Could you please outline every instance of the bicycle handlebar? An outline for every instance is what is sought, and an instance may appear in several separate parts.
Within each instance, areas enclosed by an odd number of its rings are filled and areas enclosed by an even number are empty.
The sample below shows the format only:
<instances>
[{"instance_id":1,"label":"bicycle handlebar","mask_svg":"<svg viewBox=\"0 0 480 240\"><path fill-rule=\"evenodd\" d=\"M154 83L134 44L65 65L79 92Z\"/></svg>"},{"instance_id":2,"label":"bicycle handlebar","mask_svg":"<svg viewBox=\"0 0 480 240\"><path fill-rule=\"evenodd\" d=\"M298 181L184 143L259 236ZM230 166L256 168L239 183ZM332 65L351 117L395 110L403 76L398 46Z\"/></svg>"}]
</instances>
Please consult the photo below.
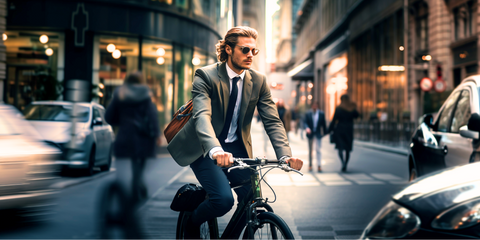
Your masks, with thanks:
<instances>
[{"instance_id":1,"label":"bicycle handlebar","mask_svg":"<svg viewBox=\"0 0 480 240\"><path fill-rule=\"evenodd\" d=\"M252 158L233 158L234 161L233 166L228 168L228 172L235 169L243 169L247 168L251 166L260 166L273 165L277 165L277 167L286 172L292 171L297 173L303 176L303 173L290 167L288 163L286 162L287 161L274 159L258 158L259 157L251 159ZM214 163L217 164L216 160L214 160Z\"/></svg>"}]
</instances>

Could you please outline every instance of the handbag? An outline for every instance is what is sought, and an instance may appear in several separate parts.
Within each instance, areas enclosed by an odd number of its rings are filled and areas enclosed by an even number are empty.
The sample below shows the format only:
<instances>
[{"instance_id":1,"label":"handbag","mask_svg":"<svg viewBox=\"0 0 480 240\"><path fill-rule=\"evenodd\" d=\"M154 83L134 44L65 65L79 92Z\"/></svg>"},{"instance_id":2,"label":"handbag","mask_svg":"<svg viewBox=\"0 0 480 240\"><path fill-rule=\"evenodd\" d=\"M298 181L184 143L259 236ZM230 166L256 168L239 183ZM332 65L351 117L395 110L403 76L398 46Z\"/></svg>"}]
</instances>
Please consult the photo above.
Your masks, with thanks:
<instances>
[{"instance_id":1,"label":"handbag","mask_svg":"<svg viewBox=\"0 0 480 240\"><path fill-rule=\"evenodd\" d=\"M200 186L192 183L188 183L183 186L178 190L173 199L170 208L174 211L192 211L196 209L205 199L206 195L206 191Z\"/></svg>"},{"instance_id":2,"label":"handbag","mask_svg":"<svg viewBox=\"0 0 480 240\"><path fill-rule=\"evenodd\" d=\"M181 130L191 117L193 109L193 102L191 98L189 101L180 107L174 115L171 121L167 126L164 131L164 135L168 144L174 138L177 133Z\"/></svg>"}]
</instances>

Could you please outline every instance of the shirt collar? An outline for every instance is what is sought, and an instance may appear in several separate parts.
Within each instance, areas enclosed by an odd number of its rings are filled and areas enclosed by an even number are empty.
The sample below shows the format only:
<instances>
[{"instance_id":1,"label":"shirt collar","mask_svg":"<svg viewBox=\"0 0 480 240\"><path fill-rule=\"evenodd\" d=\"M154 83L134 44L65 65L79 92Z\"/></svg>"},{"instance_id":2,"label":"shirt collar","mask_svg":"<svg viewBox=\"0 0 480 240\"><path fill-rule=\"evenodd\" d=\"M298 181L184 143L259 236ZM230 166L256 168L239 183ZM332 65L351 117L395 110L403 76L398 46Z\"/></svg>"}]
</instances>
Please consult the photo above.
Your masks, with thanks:
<instances>
[{"instance_id":1,"label":"shirt collar","mask_svg":"<svg viewBox=\"0 0 480 240\"><path fill-rule=\"evenodd\" d=\"M246 71L245 70L240 74L235 73L231 68L230 68L228 63L226 63L226 67L227 73L230 79L232 79L237 76L239 76L241 79L242 80L244 79Z\"/></svg>"}]
</instances>

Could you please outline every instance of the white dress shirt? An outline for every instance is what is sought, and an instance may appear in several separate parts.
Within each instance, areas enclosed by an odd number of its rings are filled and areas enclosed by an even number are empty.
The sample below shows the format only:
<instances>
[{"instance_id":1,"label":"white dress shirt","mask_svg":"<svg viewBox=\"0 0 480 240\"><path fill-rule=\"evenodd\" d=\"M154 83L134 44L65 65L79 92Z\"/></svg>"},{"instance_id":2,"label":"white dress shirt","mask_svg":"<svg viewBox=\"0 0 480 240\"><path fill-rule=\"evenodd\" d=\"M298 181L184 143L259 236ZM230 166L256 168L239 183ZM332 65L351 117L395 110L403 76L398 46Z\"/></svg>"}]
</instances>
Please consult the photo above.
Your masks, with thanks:
<instances>
[{"instance_id":1,"label":"white dress shirt","mask_svg":"<svg viewBox=\"0 0 480 240\"><path fill-rule=\"evenodd\" d=\"M319 116L319 110L317 109L318 110L314 111L312 115L313 127L312 131L315 132L316 132Z\"/></svg>"},{"instance_id":2,"label":"white dress shirt","mask_svg":"<svg viewBox=\"0 0 480 240\"><path fill-rule=\"evenodd\" d=\"M232 79L238 76L241 79L237 81L238 94L236 103L232 117L231 124L225 142L229 143L233 142L239 138L236 134L236 133L238 126L238 120L240 107L242 98L243 82L245 75L245 70L240 74L235 73L229 66L227 62L226 67L227 73L229 77L230 81L230 94L232 90L232 84L233 80ZM209 155L211 159L214 153L218 151L222 151L223 153L223 148L219 147L215 147L210 150Z\"/></svg>"}]
</instances>

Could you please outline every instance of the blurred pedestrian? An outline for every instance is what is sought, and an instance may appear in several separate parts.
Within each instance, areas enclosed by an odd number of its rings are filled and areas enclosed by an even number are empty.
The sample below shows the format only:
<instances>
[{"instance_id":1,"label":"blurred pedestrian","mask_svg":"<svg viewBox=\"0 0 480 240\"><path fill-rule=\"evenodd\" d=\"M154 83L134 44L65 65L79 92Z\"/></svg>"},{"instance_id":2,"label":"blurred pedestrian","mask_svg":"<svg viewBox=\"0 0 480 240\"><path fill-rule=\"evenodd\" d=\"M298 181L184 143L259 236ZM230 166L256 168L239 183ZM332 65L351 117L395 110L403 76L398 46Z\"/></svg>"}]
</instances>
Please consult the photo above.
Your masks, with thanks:
<instances>
[{"instance_id":1,"label":"blurred pedestrian","mask_svg":"<svg viewBox=\"0 0 480 240\"><path fill-rule=\"evenodd\" d=\"M321 164L321 140L324 135L327 134L325 115L323 111L319 110L318 106L318 102L314 102L311 106L311 110L306 113L304 120L304 124L306 132L306 135L308 139L309 159L309 171L312 171L312 160L313 144L315 141L315 148L317 164L317 171L320 172L322 171Z\"/></svg>"},{"instance_id":2,"label":"blurred pedestrian","mask_svg":"<svg viewBox=\"0 0 480 240\"><path fill-rule=\"evenodd\" d=\"M147 198L147 189L143 179L143 174L147 158L155 157L155 153L156 145L160 145L158 117L156 108L152 101L150 91L148 86L144 84L144 79L141 72L136 72L131 74L127 75L122 86L116 89L110 104L106 110L105 119L111 126L118 126L118 132L114 144L114 154L117 160L131 159L132 181L130 190L133 200L137 203Z\"/></svg>"},{"instance_id":3,"label":"blurred pedestrian","mask_svg":"<svg viewBox=\"0 0 480 240\"><path fill-rule=\"evenodd\" d=\"M279 99L277 102L277 108L279 116L283 124L288 137L289 133L291 129L291 121L292 117L291 112L285 104L283 99Z\"/></svg>"},{"instance_id":4,"label":"blurred pedestrian","mask_svg":"<svg viewBox=\"0 0 480 240\"><path fill-rule=\"evenodd\" d=\"M349 96L345 94L341 96L341 103L335 110L334 116L329 126L328 131L331 134L332 140L338 150L338 154L342 163L342 172L346 171L348 162L350 157L350 153L353 148L353 120L359 116L355 102L351 102Z\"/></svg>"}]
</instances>

